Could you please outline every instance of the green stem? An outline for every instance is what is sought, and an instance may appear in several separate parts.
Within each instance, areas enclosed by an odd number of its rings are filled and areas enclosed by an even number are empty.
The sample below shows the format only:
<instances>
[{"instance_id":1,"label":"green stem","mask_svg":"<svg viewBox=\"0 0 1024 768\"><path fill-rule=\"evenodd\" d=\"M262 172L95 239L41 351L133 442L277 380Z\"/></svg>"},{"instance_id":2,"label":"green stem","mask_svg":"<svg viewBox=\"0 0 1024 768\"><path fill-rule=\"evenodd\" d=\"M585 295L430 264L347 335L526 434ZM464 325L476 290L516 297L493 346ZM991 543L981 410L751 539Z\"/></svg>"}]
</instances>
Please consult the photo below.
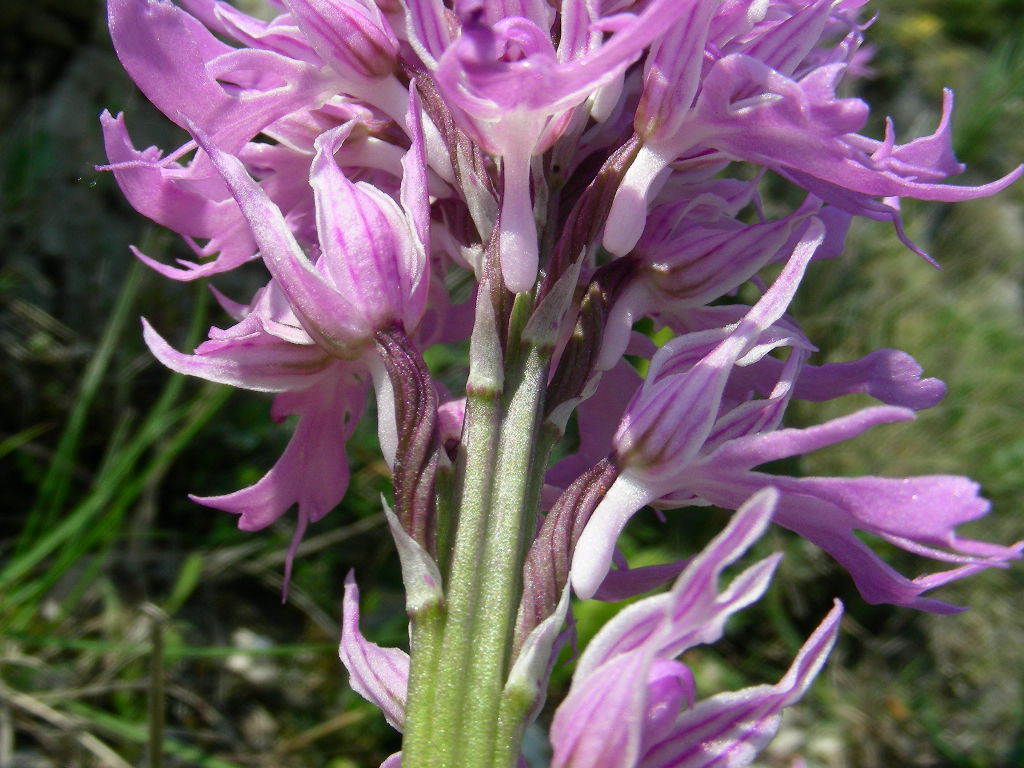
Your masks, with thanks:
<instances>
[{"instance_id":1,"label":"green stem","mask_svg":"<svg viewBox=\"0 0 1024 768\"><path fill-rule=\"evenodd\" d=\"M492 767L497 768L516 768L521 751L521 745L525 731L526 722L536 700L536 692L519 689L503 691L496 726L496 737Z\"/></svg>"},{"instance_id":2,"label":"green stem","mask_svg":"<svg viewBox=\"0 0 1024 768\"><path fill-rule=\"evenodd\" d=\"M509 727L501 727L502 738L513 740L499 751L518 754L521 731L521 705L513 714L501 700L509 669L513 628L521 590L521 574L525 548L524 527L534 526L544 462L550 442L539 434L551 351L517 341L532 304L529 296L516 299L503 356L496 314L486 291L478 300L477 319L471 344L471 370L467 390L467 409L460 453L455 465L451 551L438 551L438 559L447 566L444 607L413 617L412 657L403 746L404 768L490 768L494 759L501 715Z\"/></svg>"},{"instance_id":3,"label":"green stem","mask_svg":"<svg viewBox=\"0 0 1024 768\"><path fill-rule=\"evenodd\" d=\"M412 627L410 649L411 663L403 735L403 762L412 765L430 765L433 759L435 729L434 722L434 688L437 682L438 663L444 626L444 608L439 604L433 604L411 618Z\"/></svg>"},{"instance_id":4,"label":"green stem","mask_svg":"<svg viewBox=\"0 0 1024 768\"><path fill-rule=\"evenodd\" d=\"M435 677L432 682L433 708L432 724L433 742L429 761L408 763L411 768L446 768L454 763L463 724L462 707L467 691L464 660L472 654L471 631L475 615L477 582L480 575L480 562L486 530L486 521L490 504L490 489L499 424L499 395L495 392L479 392L468 395L463 445L460 450L458 473L462 478L450 571L445 585L447 611ZM407 760L403 750L403 766Z\"/></svg>"},{"instance_id":5,"label":"green stem","mask_svg":"<svg viewBox=\"0 0 1024 768\"><path fill-rule=\"evenodd\" d=\"M531 491L535 484L531 478L550 356L547 352L532 348L522 352L523 368L508 396L492 480L492 496L482 559L479 570L478 600L472 632L466 677L472 696L465 699L462 747L455 765L473 768L489 765L493 756L501 694L508 670L512 632L519 599L523 551L522 528L531 517L529 506L533 501Z\"/></svg>"},{"instance_id":6,"label":"green stem","mask_svg":"<svg viewBox=\"0 0 1024 768\"><path fill-rule=\"evenodd\" d=\"M438 550L438 560L448 565L444 578L446 614L435 635L440 637L432 675L423 675L410 680L409 699L417 701L417 709L407 711L407 719L429 718L431 739L426 744L414 739L412 754L403 747L403 764L408 768L447 768L454 765L461 733L463 703L467 695L467 683L464 675L466 659L472 654L471 631L475 616L480 561L486 535L496 448L501 424L500 402L504 377L500 337L489 290L481 290L477 304L477 315L471 342L471 367L467 390L467 403L463 435L455 468L452 498L439 505L439 510L454 509L454 519L445 523L451 538L451 552ZM416 667L418 650L414 650L412 664Z\"/></svg>"}]
</instances>

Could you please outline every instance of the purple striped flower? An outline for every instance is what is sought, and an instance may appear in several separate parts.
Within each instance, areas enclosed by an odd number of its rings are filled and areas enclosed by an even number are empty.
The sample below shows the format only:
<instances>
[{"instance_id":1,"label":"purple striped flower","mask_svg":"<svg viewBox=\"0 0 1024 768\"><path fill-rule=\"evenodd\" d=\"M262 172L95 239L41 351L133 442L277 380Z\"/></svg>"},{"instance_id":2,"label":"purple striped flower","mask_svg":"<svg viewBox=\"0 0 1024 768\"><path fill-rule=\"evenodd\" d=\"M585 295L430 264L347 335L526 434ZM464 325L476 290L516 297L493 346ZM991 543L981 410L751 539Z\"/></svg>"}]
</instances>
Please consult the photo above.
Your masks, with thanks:
<instances>
[{"instance_id":1,"label":"purple striped flower","mask_svg":"<svg viewBox=\"0 0 1024 768\"><path fill-rule=\"evenodd\" d=\"M645 768L739 766L749 763L777 731L782 708L796 702L815 678L835 640L842 608L838 604L802 647L787 674L776 685L762 685L697 701L692 674L676 657L691 648L720 639L728 616L757 600L767 587L780 555L771 556L745 569L722 591L718 584L720 574L762 534L772 515L779 494L769 489L759 492L741 506L727 528L694 558L666 593L644 599L623 609L593 638L578 661L570 690L552 722L553 768Z\"/></svg>"}]
</instances>

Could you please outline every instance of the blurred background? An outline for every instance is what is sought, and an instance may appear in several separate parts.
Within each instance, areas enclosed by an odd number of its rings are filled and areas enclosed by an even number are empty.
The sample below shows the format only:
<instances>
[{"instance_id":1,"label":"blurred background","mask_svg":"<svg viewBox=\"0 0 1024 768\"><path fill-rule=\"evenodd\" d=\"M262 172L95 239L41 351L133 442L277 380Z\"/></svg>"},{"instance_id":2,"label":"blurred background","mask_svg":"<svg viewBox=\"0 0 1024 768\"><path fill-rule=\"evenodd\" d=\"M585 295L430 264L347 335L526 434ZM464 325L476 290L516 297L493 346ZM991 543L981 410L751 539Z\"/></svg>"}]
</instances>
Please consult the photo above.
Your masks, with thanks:
<instances>
[{"instance_id":1,"label":"blurred background","mask_svg":"<svg viewBox=\"0 0 1024 768\"><path fill-rule=\"evenodd\" d=\"M149 225L126 205L111 176L92 169L104 159L97 116L103 108L126 111L137 145L176 146L182 135L138 95L112 54L98 0L5 0L0 6L0 644L0 767L140 766L342 768L376 766L400 741L373 708L349 690L336 653L343 577L354 567L362 584L364 634L383 645L405 645L405 619L398 566L375 501L389 485L372 430L362 427L350 445L353 483L341 507L312 528L301 548L287 604L280 601L283 560L293 521L254 535L237 531L234 517L192 504L186 493L222 494L254 481L275 462L290 430L269 420L267 398L173 376L152 360L141 341L137 317L144 315L179 348L190 348L223 318L203 285L174 284L142 268L126 249L131 242L166 261L188 253L176 237ZM1014 768L1024 765L1024 568L989 572L946 588L938 595L972 610L949 618L865 604L827 557L786 533L773 530L758 552L786 551L779 577L761 603L734 618L724 642L688 654L703 694L777 679L836 594L849 606L842 638L818 685L788 717L761 766L789 766L798 754L813 768L933 767ZM867 222L855 227L845 257L812 272L793 312L823 349L818 361L851 359L883 346L905 349L950 386L946 401L911 424L890 426L785 467L796 474L969 473L982 484L995 512L964 533L1006 543L1023 537L1020 491L1024 486L1024 184L994 198L952 206L906 203L908 230L945 268L937 272L901 246L889 226ZM901 139L930 132L936 123L944 85L956 89L955 148L970 168L962 183L983 183L1024 161L1024 10L1018 0L876 0L874 77L858 86L875 109L869 135L881 136L884 115L893 115ZM625 548L636 563L663 561L696 548L722 526L724 515L713 510L672 514L665 526L647 518L631 526ZM862 405L853 396L835 404L794 408L793 424L816 423ZM592 635L613 609L591 602L578 608L581 641ZM260 281L257 269L217 280L228 296L247 297ZM912 576L922 563L886 550L890 561ZM543 765L543 737L538 729L530 743ZM450 366L452 356L436 350L431 365ZM568 686L569 670L555 677L555 690Z\"/></svg>"}]
</instances>

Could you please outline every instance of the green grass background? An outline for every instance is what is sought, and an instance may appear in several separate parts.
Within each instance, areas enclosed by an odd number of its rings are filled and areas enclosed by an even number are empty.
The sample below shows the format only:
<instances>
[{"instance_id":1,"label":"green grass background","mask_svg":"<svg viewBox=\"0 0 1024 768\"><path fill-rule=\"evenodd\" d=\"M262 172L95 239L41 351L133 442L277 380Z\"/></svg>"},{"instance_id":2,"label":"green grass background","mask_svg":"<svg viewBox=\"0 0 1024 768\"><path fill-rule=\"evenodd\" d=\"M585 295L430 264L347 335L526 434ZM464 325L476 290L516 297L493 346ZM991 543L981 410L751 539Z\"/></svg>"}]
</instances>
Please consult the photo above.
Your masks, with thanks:
<instances>
[{"instance_id":1,"label":"green grass background","mask_svg":"<svg viewBox=\"0 0 1024 768\"><path fill-rule=\"evenodd\" d=\"M98 2L68 0L7 1L0 10L0 640L0 766L244 766L304 768L374 766L398 746L398 739L373 709L348 690L336 652L342 579L353 566L363 586L364 631L380 644L402 645L405 633L400 576L375 500L388 483L370 428L362 428L351 444L354 483L343 504L307 536L286 606L279 601L283 553L291 533L290 520L256 535L236 531L233 517L189 503L185 493L219 494L252 482L272 464L289 432L269 421L266 398L172 376L152 360L141 343L137 317L144 314L181 349L223 320L202 286L173 284L138 266L126 249L131 242L167 260L186 253L174 237L148 225L125 204L111 177L92 169L104 160L96 117L103 107L126 111L137 143L171 147L179 136L134 90L110 51ZM796 754L821 767L929 766L1016 768L1024 764L1024 628L1021 568L987 573L944 589L943 597L973 606L964 616L940 617L862 604L847 579L819 552L783 532L772 532L758 552L786 551L779 577L763 602L733 620L724 643L688 654L703 692L775 680L836 593L848 603L843 637L818 686L791 714L761 766L788 766ZM1005 542L1022 537L1020 489L1024 488L1024 185L995 198L954 206L906 204L908 229L945 267L936 272L900 245L889 227L869 222L856 226L843 259L814 268L793 312L823 349L819 360L845 360L885 345L905 349L951 388L946 401L911 424L893 426L794 463L789 470L804 474L967 473L980 480L996 511L968 533ZM929 132L936 122L943 85L955 87L957 152L970 166L965 183L987 182L1024 159L1024 11L1017 0L876 0L880 21L869 32L877 74L860 90L875 106L871 135L880 135L884 114L892 114L901 138ZM658 561L692 550L722 525L722 514L699 510L631 526L627 546L636 561ZM854 409L860 401L850 399L794 409L794 423L810 424ZM591 636L611 609L590 602L579 609L581 639ZM246 297L259 279L255 271L218 281L229 296ZM921 563L891 551L891 560L912 575ZM561 672L553 684L564 691L569 673Z\"/></svg>"}]
</instances>

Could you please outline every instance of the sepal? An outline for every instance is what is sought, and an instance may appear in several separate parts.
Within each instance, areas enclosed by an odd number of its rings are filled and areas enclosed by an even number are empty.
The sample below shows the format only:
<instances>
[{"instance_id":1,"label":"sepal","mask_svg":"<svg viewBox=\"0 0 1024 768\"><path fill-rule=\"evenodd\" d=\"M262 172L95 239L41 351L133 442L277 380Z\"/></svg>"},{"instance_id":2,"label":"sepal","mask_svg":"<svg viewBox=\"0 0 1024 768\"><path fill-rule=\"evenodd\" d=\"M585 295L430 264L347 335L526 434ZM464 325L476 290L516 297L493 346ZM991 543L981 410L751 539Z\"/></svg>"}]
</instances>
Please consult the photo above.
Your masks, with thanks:
<instances>
[{"instance_id":1,"label":"sepal","mask_svg":"<svg viewBox=\"0 0 1024 768\"><path fill-rule=\"evenodd\" d=\"M114 46L123 65L147 98L171 120L185 128L191 120L209 132L214 143L234 153L271 123L297 110L321 105L334 95L337 85L308 63L266 50L233 48L220 41L195 18L171 3L160 0L112 0L108 4L108 22ZM244 98L224 85L238 78L253 85L249 76L253 72L262 73L261 87L241 88Z\"/></svg>"},{"instance_id":2,"label":"sepal","mask_svg":"<svg viewBox=\"0 0 1024 768\"><path fill-rule=\"evenodd\" d=\"M369 78L382 77L391 73L397 62L399 43L375 2L360 2L356 0L285 0L286 6L304 34L321 58L342 75Z\"/></svg>"},{"instance_id":3,"label":"sepal","mask_svg":"<svg viewBox=\"0 0 1024 768\"><path fill-rule=\"evenodd\" d=\"M194 124L189 124L197 140L221 175L249 223L265 264L287 297L302 326L311 337L333 354L342 358L358 357L373 331L360 322L360 314L348 298L340 294L314 266L303 251L287 224L281 211L251 177L238 159L215 146L207 135Z\"/></svg>"},{"instance_id":4,"label":"sepal","mask_svg":"<svg viewBox=\"0 0 1024 768\"><path fill-rule=\"evenodd\" d=\"M192 355L180 353L168 344L143 317L143 337L152 354L167 367L179 373L255 391L276 392L310 387L329 372L336 362L317 347L287 343L266 333L254 332L223 339L211 339L202 343Z\"/></svg>"}]
</instances>

